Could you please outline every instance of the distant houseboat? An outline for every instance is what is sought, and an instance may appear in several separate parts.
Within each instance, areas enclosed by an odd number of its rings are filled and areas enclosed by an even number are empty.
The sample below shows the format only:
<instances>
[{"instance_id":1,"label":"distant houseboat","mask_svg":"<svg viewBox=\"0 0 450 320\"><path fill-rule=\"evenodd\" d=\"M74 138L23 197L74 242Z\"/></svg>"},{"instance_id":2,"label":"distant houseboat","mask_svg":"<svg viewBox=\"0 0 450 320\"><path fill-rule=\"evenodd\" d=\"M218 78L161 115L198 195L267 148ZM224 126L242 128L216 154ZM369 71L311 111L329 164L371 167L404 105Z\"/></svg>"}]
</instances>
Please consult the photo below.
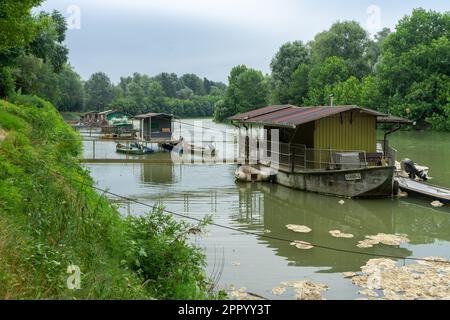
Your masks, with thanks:
<instances>
[{"instance_id":1,"label":"distant houseboat","mask_svg":"<svg viewBox=\"0 0 450 320\"><path fill-rule=\"evenodd\" d=\"M390 116L376 111L355 106L317 107L298 107L290 105L271 106L234 116L229 118L241 131L244 127L246 134L240 135L241 155L247 164L259 170L269 168L276 171L275 181L279 184L289 187L312 192L349 198L360 197L388 197L394 194L394 176L396 151L388 145L387 135L397 130L403 124L411 124L408 120ZM377 141L377 123L398 125L386 134L383 141ZM279 137L272 137L275 128ZM265 132L261 139L261 131Z\"/></svg>"},{"instance_id":2,"label":"distant houseboat","mask_svg":"<svg viewBox=\"0 0 450 320\"><path fill-rule=\"evenodd\" d=\"M148 141L158 143L162 143L167 142L172 140L173 130L173 115L162 113L148 113L140 115L134 117L134 121L139 121L139 133L138 133L140 140L144 141Z\"/></svg>"}]
</instances>

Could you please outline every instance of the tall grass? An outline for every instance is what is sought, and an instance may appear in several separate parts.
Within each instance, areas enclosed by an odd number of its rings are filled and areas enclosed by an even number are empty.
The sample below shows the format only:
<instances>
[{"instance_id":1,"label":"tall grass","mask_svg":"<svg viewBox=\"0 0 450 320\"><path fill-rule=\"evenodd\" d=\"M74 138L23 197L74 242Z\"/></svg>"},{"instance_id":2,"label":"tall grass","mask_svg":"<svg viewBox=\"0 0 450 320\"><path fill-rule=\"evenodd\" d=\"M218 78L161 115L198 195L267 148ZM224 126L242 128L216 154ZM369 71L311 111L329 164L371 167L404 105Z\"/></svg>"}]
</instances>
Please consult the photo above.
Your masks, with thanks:
<instances>
[{"instance_id":1,"label":"tall grass","mask_svg":"<svg viewBox=\"0 0 450 320\"><path fill-rule=\"evenodd\" d=\"M81 139L71 128L67 126L51 104L36 97L19 96L12 99L11 103L0 100L0 126L7 134L4 140L0 142L0 298L11 299L204 299L217 297L207 293L208 283L203 270L205 259L202 251L190 245L187 238L191 226L163 215L161 209L156 209L146 217L122 217L116 209L110 205L107 198L95 192L91 187L93 182L86 170L79 166L76 159L81 151ZM67 269L69 265L79 266L81 273L81 290L70 290L67 286Z\"/></svg>"}]
</instances>

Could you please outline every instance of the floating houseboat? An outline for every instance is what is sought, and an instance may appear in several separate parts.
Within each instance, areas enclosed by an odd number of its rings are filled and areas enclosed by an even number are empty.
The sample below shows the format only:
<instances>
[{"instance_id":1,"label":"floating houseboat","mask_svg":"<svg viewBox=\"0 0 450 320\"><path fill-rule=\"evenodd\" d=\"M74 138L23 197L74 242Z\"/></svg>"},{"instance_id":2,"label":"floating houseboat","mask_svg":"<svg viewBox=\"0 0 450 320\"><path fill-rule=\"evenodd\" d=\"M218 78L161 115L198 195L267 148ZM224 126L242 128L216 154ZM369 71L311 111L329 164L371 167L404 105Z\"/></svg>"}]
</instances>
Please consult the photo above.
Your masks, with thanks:
<instances>
[{"instance_id":1,"label":"floating houseboat","mask_svg":"<svg viewBox=\"0 0 450 320\"><path fill-rule=\"evenodd\" d=\"M140 115L134 117L134 122L139 121L139 131L138 135L140 140L152 142L157 143L164 143L168 142L172 140L173 130L173 120L174 116L169 114L161 113L148 113Z\"/></svg>"},{"instance_id":2,"label":"floating houseboat","mask_svg":"<svg viewBox=\"0 0 450 320\"><path fill-rule=\"evenodd\" d=\"M399 129L402 124L412 124L409 120L394 117L375 111L354 106L316 107L298 107L290 105L271 106L230 117L231 122L240 128L240 155L241 161L257 170L263 171L269 168L276 172L274 179L280 185L311 192L350 198L361 197L388 197L393 195L396 151L389 144L386 136ZM383 140L377 140L377 127L379 123L395 125L394 129L386 132Z\"/></svg>"}]
</instances>

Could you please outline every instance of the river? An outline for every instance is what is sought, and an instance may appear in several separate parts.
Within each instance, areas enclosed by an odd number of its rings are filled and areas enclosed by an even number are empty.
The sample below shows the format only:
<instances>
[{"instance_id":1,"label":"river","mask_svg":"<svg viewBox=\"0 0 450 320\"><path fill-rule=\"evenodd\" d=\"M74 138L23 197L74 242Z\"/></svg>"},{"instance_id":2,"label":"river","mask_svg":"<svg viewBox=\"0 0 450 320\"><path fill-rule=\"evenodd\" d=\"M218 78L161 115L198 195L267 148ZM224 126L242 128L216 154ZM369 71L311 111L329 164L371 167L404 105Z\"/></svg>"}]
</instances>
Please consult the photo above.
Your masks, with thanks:
<instances>
[{"instance_id":1,"label":"river","mask_svg":"<svg viewBox=\"0 0 450 320\"><path fill-rule=\"evenodd\" d=\"M344 204L339 203L340 199L298 191L271 184L237 184L234 179L235 164L194 165L171 163L169 153L156 153L145 157L152 159L166 159L167 163L147 164L86 164L99 187L150 204L161 204L169 210L197 218L211 215L214 223L253 233L252 235L213 226L208 227L204 235L194 237L193 242L205 250L207 257L207 274L218 280L218 289L245 287L248 291L272 299L294 299L294 293L291 289L279 296L272 295L271 290L283 281L309 280L325 284L330 288L322 295L327 299L354 299L362 296L357 293L360 289L341 274L345 272L355 272L371 258L370 256L341 252L317 247L310 250L299 250L285 241L269 239L263 236L293 240L301 240L328 247L402 257L421 257L438 256L450 259L450 208L433 208L429 202L415 199L345 200ZM420 164L429 166L433 184L450 187L450 134L427 132L397 132L390 137L391 143L398 151L398 159L408 157ZM373 235L378 233L407 234L411 242L397 247L379 245L366 249L358 249L355 245L367 235ZM96 144L96 157L118 157L114 151L115 144L111 141ZM219 131L230 130L230 126L214 123L209 119L195 120L190 119L183 122L199 125ZM124 205L121 209L124 214L145 214L148 208L138 205ZM287 224L307 225L313 231L306 234L294 233L286 228ZM333 238L328 231L337 229L355 235L352 239ZM85 141L85 158L92 157L92 142ZM183 124L179 129L186 135L192 130L191 126ZM401 258L400 263L409 263Z\"/></svg>"}]
</instances>

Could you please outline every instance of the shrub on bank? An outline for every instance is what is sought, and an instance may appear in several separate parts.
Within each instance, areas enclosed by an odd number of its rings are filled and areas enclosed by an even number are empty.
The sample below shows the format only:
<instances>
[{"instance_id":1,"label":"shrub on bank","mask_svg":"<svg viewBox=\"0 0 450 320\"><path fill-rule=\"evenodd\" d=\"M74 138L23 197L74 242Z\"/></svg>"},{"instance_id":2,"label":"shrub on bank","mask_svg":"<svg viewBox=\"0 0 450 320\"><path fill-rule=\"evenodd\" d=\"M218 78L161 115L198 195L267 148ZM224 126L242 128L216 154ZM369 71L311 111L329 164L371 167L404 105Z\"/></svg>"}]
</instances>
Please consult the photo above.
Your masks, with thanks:
<instances>
[{"instance_id":1,"label":"shrub on bank","mask_svg":"<svg viewBox=\"0 0 450 320\"><path fill-rule=\"evenodd\" d=\"M100 195L91 188L93 182L87 171L78 164L77 158L81 152L81 137L68 126L50 103L36 97L18 96L7 102L0 99L0 231L0 299L153 299L199 299L212 298L203 269L205 262L203 253L187 241L189 226L164 215L161 209L156 209L146 217L122 217L104 195ZM71 265L77 265L81 272L81 290L69 290L67 284L68 275L67 268Z\"/></svg>"}]
</instances>

